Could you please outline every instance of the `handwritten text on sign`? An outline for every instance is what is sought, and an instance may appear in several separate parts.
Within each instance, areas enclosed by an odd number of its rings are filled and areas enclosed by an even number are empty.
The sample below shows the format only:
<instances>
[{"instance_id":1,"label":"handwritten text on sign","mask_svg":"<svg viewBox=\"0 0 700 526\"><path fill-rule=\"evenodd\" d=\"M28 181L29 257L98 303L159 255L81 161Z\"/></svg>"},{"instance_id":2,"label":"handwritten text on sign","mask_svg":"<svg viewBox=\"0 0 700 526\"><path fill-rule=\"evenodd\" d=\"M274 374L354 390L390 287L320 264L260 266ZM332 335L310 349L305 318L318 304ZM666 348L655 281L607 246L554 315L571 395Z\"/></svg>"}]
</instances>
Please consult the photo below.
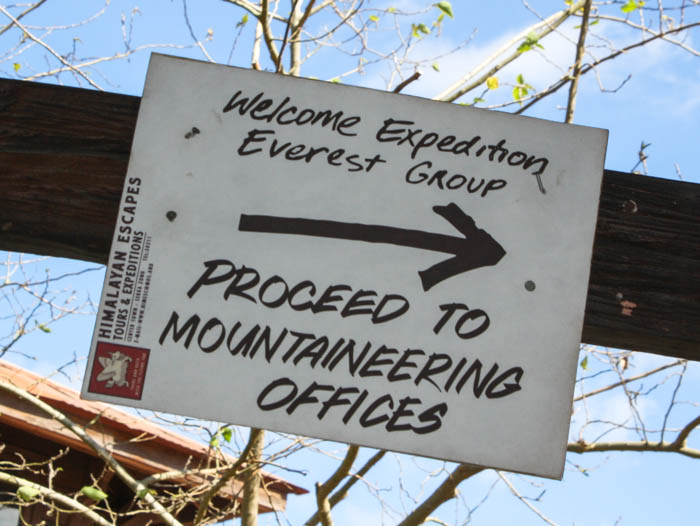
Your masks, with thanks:
<instances>
[{"instance_id":1,"label":"handwritten text on sign","mask_svg":"<svg viewBox=\"0 0 700 526\"><path fill-rule=\"evenodd\" d=\"M149 69L83 391L84 397L554 477L561 476L605 147L606 132L383 93L154 55Z\"/></svg>"}]
</instances>

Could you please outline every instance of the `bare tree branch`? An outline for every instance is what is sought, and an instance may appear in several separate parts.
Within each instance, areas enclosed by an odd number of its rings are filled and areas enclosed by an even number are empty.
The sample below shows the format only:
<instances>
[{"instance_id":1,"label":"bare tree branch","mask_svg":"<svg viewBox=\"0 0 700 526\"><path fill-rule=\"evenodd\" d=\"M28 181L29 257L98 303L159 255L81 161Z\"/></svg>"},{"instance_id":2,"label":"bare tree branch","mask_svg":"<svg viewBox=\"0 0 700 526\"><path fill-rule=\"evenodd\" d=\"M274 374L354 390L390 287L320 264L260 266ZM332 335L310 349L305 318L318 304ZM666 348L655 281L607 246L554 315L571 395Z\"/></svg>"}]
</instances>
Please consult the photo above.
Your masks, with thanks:
<instances>
[{"instance_id":1,"label":"bare tree branch","mask_svg":"<svg viewBox=\"0 0 700 526\"><path fill-rule=\"evenodd\" d=\"M67 61L50 46L34 35L15 18L2 6L0 4L0 11L6 16L30 39L46 49L48 51L69 69L87 81L92 86L96 89L102 91L104 90L85 73L80 69L74 66Z\"/></svg>"},{"instance_id":2,"label":"bare tree branch","mask_svg":"<svg viewBox=\"0 0 700 526\"><path fill-rule=\"evenodd\" d=\"M264 39L271 59L278 71L280 70L281 59L276 47L270 25L269 6L269 0L262 0L262 6L260 14L257 17L262 27Z\"/></svg>"},{"instance_id":3,"label":"bare tree branch","mask_svg":"<svg viewBox=\"0 0 700 526\"><path fill-rule=\"evenodd\" d=\"M671 31L664 30L661 25L658 32L652 30L645 26L634 23L628 19L599 14L594 17L600 20L606 20L623 24L635 29L661 38L667 42L679 47L695 56L700 56L700 51L678 40L665 37Z\"/></svg>"},{"instance_id":4,"label":"bare tree branch","mask_svg":"<svg viewBox=\"0 0 700 526\"><path fill-rule=\"evenodd\" d=\"M328 495L336 488L349 473L356 458L360 447L354 445L349 445L343 460L336 470L324 484L316 483L316 496L318 511L306 522L306 526L312 526L320 521L325 526L332 526L332 521L330 513L331 505L328 499Z\"/></svg>"},{"instance_id":5,"label":"bare tree branch","mask_svg":"<svg viewBox=\"0 0 700 526\"><path fill-rule=\"evenodd\" d=\"M328 498L328 501L331 509L341 501L347 497L349 491L356 482L362 479L367 473L385 455L386 451L380 450L371 457L355 474L350 476L350 477L341 488ZM305 522L305 526L313 526L319 522L319 512L317 511Z\"/></svg>"},{"instance_id":6,"label":"bare tree branch","mask_svg":"<svg viewBox=\"0 0 700 526\"><path fill-rule=\"evenodd\" d=\"M251 428L250 433L248 453L249 461L253 468L248 471L244 480L243 491L243 496L241 504L241 526L257 526L258 506L259 499L258 494L262 479L259 467L262 456L264 443L265 431L261 429Z\"/></svg>"},{"instance_id":7,"label":"bare tree branch","mask_svg":"<svg viewBox=\"0 0 700 526\"><path fill-rule=\"evenodd\" d=\"M300 0L294 0L292 12L292 24L291 45L290 66L290 74L294 76L299 76L301 64L301 44L300 39L302 31L312 13L315 0L309 0L305 10L300 16L299 13L301 5Z\"/></svg>"},{"instance_id":8,"label":"bare tree branch","mask_svg":"<svg viewBox=\"0 0 700 526\"><path fill-rule=\"evenodd\" d=\"M33 395L4 381L0 381L0 389L7 391L38 408L60 423L93 449L110 467L138 498L144 501L153 511L159 515L168 526L182 526L180 522L167 511L160 502L153 497L146 486L132 477L120 463L115 460L108 450L97 442L80 427L63 414Z\"/></svg>"},{"instance_id":9,"label":"bare tree branch","mask_svg":"<svg viewBox=\"0 0 700 526\"><path fill-rule=\"evenodd\" d=\"M575 397L573 401L574 403L602 393L623 385L652 375L669 368L681 365L686 361L683 360L679 360L665 364L661 366L636 376L628 378L582 395Z\"/></svg>"},{"instance_id":10,"label":"bare tree branch","mask_svg":"<svg viewBox=\"0 0 700 526\"><path fill-rule=\"evenodd\" d=\"M280 60L277 69L277 73L283 73L283 57L285 48L289 42L290 32L295 25L295 21L300 15L299 11L300 3L299 5L300 0L292 0L292 4L289 17L285 26L285 30L279 53ZM294 53L290 53L290 65L289 74L295 76L294 73L295 69L298 73L299 63L295 60Z\"/></svg>"},{"instance_id":11,"label":"bare tree branch","mask_svg":"<svg viewBox=\"0 0 700 526\"><path fill-rule=\"evenodd\" d=\"M537 40L551 33L583 6L586 0L580 0L568 8L549 17L545 20L526 29L508 42L473 70L449 87L434 97L434 99L449 102L453 101L475 88L481 85L491 76L519 57L523 53L517 50L512 53L474 80L470 82L475 76L496 58L519 42L531 32L535 32Z\"/></svg>"},{"instance_id":12,"label":"bare tree branch","mask_svg":"<svg viewBox=\"0 0 700 526\"><path fill-rule=\"evenodd\" d=\"M396 86L393 90L394 93L399 93L407 86L420 78L421 74L419 71L415 71L412 75Z\"/></svg>"},{"instance_id":13,"label":"bare tree branch","mask_svg":"<svg viewBox=\"0 0 700 526\"><path fill-rule=\"evenodd\" d=\"M251 451L255 448L260 437L258 435L263 434L263 431L256 429L251 429L249 440L239 458L223 473L219 479L202 497L199 502L198 510L193 523L195 526L202 521L211 501L231 479L241 474L245 468L243 468L244 464L248 462L248 457L251 456Z\"/></svg>"},{"instance_id":14,"label":"bare tree branch","mask_svg":"<svg viewBox=\"0 0 700 526\"><path fill-rule=\"evenodd\" d=\"M636 48L641 47L651 42L659 39L668 34L687 30L693 27L700 26L700 22L696 22L667 31L664 35L657 35L624 47L621 49L591 63L585 66L581 70L581 75L588 73L601 64L614 59ZM538 102L542 99L556 92L570 81L570 77L567 76L560 79L548 88L532 96L528 103L525 104L514 113L518 114L522 113Z\"/></svg>"},{"instance_id":15,"label":"bare tree branch","mask_svg":"<svg viewBox=\"0 0 700 526\"><path fill-rule=\"evenodd\" d=\"M685 447L689 434L700 425L700 415L690 422L681 430L673 444L682 449Z\"/></svg>"},{"instance_id":16,"label":"bare tree branch","mask_svg":"<svg viewBox=\"0 0 700 526\"><path fill-rule=\"evenodd\" d=\"M424 523L430 514L442 504L452 499L456 496L457 487L461 482L483 470L483 468L465 464L460 464L456 468L431 495L427 498L406 517L398 526L418 526Z\"/></svg>"},{"instance_id":17,"label":"bare tree branch","mask_svg":"<svg viewBox=\"0 0 700 526\"><path fill-rule=\"evenodd\" d=\"M48 0L41 0L33 4L24 11L17 16L16 20L21 20L25 16L39 7ZM14 23L15 22L11 22L0 30L0 36L13 27Z\"/></svg>"},{"instance_id":18,"label":"bare tree branch","mask_svg":"<svg viewBox=\"0 0 700 526\"><path fill-rule=\"evenodd\" d=\"M592 0L586 0L583 10L582 19L578 42L576 48L576 55L572 73L569 93L567 103L567 108L564 123L572 123L576 104L576 100L579 80L581 75L581 67L582 61L585 51L585 44L589 21L589 17L591 8Z\"/></svg>"},{"instance_id":19,"label":"bare tree branch","mask_svg":"<svg viewBox=\"0 0 700 526\"><path fill-rule=\"evenodd\" d=\"M317 513L315 514L318 518L318 521L324 526L333 526L330 503L322 491L322 485L318 481L315 485L317 509Z\"/></svg>"},{"instance_id":20,"label":"bare tree branch","mask_svg":"<svg viewBox=\"0 0 700 526\"><path fill-rule=\"evenodd\" d=\"M686 447L685 440L692 430L694 430L700 423L700 417L698 417L685 426L682 432L684 440L680 441L681 435L673 442L669 442L629 441L588 443L583 441L568 444L567 451L575 453L583 453L613 451L657 452L676 453L696 459L700 459L700 450Z\"/></svg>"},{"instance_id":21,"label":"bare tree branch","mask_svg":"<svg viewBox=\"0 0 700 526\"><path fill-rule=\"evenodd\" d=\"M36 491L43 496L62 504L68 506L84 515L95 523L101 526L114 526L113 524L86 506L76 500L71 498L64 494L31 481L2 472L0 472L0 481L6 483L19 487L28 487Z\"/></svg>"},{"instance_id":22,"label":"bare tree branch","mask_svg":"<svg viewBox=\"0 0 700 526\"><path fill-rule=\"evenodd\" d=\"M332 508L339 502L343 500L347 495L352 486L369 472L369 471L386 454L386 451L380 450L367 461L362 467L362 468L349 478L343 486L329 498L329 500Z\"/></svg>"},{"instance_id":23,"label":"bare tree branch","mask_svg":"<svg viewBox=\"0 0 700 526\"><path fill-rule=\"evenodd\" d=\"M254 39L251 60L251 64L254 69L259 71L261 70L260 61L260 50L261 42L263 35L263 30L261 22L258 20L256 24L255 38Z\"/></svg>"}]
</instances>

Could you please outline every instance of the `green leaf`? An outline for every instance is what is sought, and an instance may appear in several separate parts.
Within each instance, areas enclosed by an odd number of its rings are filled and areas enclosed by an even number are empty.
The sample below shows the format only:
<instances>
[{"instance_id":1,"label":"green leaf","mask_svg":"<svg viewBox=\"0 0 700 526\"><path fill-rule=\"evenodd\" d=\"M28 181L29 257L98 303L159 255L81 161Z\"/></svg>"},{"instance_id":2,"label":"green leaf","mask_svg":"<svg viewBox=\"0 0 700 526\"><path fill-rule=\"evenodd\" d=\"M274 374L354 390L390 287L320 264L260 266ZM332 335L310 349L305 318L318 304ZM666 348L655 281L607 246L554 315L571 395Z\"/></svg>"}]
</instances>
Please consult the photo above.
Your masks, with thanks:
<instances>
[{"instance_id":1,"label":"green leaf","mask_svg":"<svg viewBox=\"0 0 700 526\"><path fill-rule=\"evenodd\" d=\"M396 8L392 6L387 9L388 14L389 13L395 13L396 9Z\"/></svg>"},{"instance_id":2,"label":"green leaf","mask_svg":"<svg viewBox=\"0 0 700 526\"><path fill-rule=\"evenodd\" d=\"M485 99L484 99L480 97L475 97L472 102L472 106L474 104L486 102Z\"/></svg>"},{"instance_id":3,"label":"green leaf","mask_svg":"<svg viewBox=\"0 0 700 526\"><path fill-rule=\"evenodd\" d=\"M17 490L17 494L20 499L27 502L30 501L40 494L39 490L29 486L20 486Z\"/></svg>"},{"instance_id":4,"label":"green leaf","mask_svg":"<svg viewBox=\"0 0 700 526\"><path fill-rule=\"evenodd\" d=\"M437 72L439 72L440 71L439 64L436 62L432 64L432 68Z\"/></svg>"},{"instance_id":5,"label":"green leaf","mask_svg":"<svg viewBox=\"0 0 700 526\"><path fill-rule=\"evenodd\" d=\"M454 18L451 2L445 0L437 3L435 6L448 16L451 18Z\"/></svg>"},{"instance_id":6,"label":"green leaf","mask_svg":"<svg viewBox=\"0 0 700 526\"><path fill-rule=\"evenodd\" d=\"M513 99L516 101L518 101L522 99L521 89L519 86L515 86L512 91Z\"/></svg>"},{"instance_id":7,"label":"green leaf","mask_svg":"<svg viewBox=\"0 0 700 526\"><path fill-rule=\"evenodd\" d=\"M588 356L586 355L582 361L581 360L580 365L583 370L587 370L588 368Z\"/></svg>"},{"instance_id":8,"label":"green leaf","mask_svg":"<svg viewBox=\"0 0 700 526\"><path fill-rule=\"evenodd\" d=\"M16 62L16 63L13 64L13 68L15 72L18 72L20 70L21 66L21 64Z\"/></svg>"},{"instance_id":9,"label":"green leaf","mask_svg":"<svg viewBox=\"0 0 700 526\"><path fill-rule=\"evenodd\" d=\"M99 489L91 486L83 486L80 491L82 494L95 501L100 501L105 499L109 496Z\"/></svg>"},{"instance_id":10,"label":"green leaf","mask_svg":"<svg viewBox=\"0 0 700 526\"><path fill-rule=\"evenodd\" d=\"M513 97L515 101L519 101L528 95L529 91L534 89L532 86L525 82L524 78L522 74L518 74L516 78L517 84L513 89Z\"/></svg>"},{"instance_id":11,"label":"green leaf","mask_svg":"<svg viewBox=\"0 0 700 526\"><path fill-rule=\"evenodd\" d=\"M221 429L221 434L224 439L227 443L231 441L232 437L232 429L228 427Z\"/></svg>"},{"instance_id":12,"label":"green leaf","mask_svg":"<svg viewBox=\"0 0 700 526\"><path fill-rule=\"evenodd\" d=\"M150 493L151 495L156 496L157 492L152 489L146 488L137 492L137 494L138 498L143 499L146 495Z\"/></svg>"},{"instance_id":13,"label":"green leaf","mask_svg":"<svg viewBox=\"0 0 700 526\"><path fill-rule=\"evenodd\" d=\"M626 4L622 5L620 9L624 13L630 13L644 6L645 2L641 0L628 0Z\"/></svg>"},{"instance_id":14,"label":"green leaf","mask_svg":"<svg viewBox=\"0 0 700 526\"><path fill-rule=\"evenodd\" d=\"M335 83L340 83L340 78L338 77L336 77L332 79L331 78L330 82Z\"/></svg>"},{"instance_id":15,"label":"green leaf","mask_svg":"<svg viewBox=\"0 0 700 526\"><path fill-rule=\"evenodd\" d=\"M213 447L218 447L220 444L219 438L218 434L214 436L213 436L211 440L210 441L210 446Z\"/></svg>"},{"instance_id":16,"label":"green leaf","mask_svg":"<svg viewBox=\"0 0 700 526\"><path fill-rule=\"evenodd\" d=\"M368 17L370 20L376 23L378 23L379 19L380 18L376 15L372 15Z\"/></svg>"},{"instance_id":17,"label":"green leaf","mask_svg":"<svg viewBox=\"0 0 700 526\"><path fill-rule=\"evenodd\" d=\"M535 33L532 32L527 35L525 39L516 50L521 53L528 51L536 47L543 49L545 48L538 42L539 39Z\"/></svg>"},{"instance_id":18,"label":"green leaf","mask_svg":"<svg viewBox=\"0 0 700 526\"><path fill-rule=\"evenodd\" d=\"M37 327L42 331L46 333L50 333L51 331L50 327L49 329L45 324L39 324Z\"/></svg>"},{"instance_id":19,"label":"green leaf","mask_svg":"<svg viewBox=\"0 0 700 526\"><path fill-rule=\"evenodd\" d=\"M598 24L600 20L598 19L596 19L588 24L589 27L593 26ZM575 25L574 28L575 29L579 29L583 26L579 25Z\"/></svg>"},{"instance_id":20,"label":"green leaf","mask_svg":"<svg viewBox=\"0 0 700 526\"><path fill-rule=\"evenodd\" d=\"M412 36L416 38L422 38L422 34L426 34L426 35L430 33L430 29L427 25L423 23L418 23L420 24L412 24Z\"/></svg>"},{"instance_id":21,"label":"green leaf","mask_svg":"<svg viewBox=\"0 0 700 526\"><path fill-rule=\"evenodd\" d=\"M494 90L498 88L499 86L499 82L498 78L494 76L491 76L486 79L486 84L488 89L490 90Z\"/></svg>"},{"instance_id":22,"label":"green leaf","mask_svg":"<svg viewBox=\"0 0 700 526\"><path fill-rule=\"evenodd\" d=\"M246 25L248 21L248 14L244 14L240 21L236 24L236 27L241 27Z\"/></svg>"}]
</instances>

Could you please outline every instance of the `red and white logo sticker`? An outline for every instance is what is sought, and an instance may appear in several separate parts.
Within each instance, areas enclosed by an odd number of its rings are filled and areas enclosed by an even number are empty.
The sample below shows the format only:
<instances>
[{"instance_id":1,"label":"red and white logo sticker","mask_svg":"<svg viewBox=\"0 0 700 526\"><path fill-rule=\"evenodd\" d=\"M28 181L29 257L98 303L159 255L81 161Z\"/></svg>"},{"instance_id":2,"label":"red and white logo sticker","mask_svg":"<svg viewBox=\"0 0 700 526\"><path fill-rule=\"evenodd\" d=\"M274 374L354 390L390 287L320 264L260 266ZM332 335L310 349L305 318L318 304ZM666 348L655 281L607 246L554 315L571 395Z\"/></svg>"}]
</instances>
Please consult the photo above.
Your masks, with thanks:
<instances>
[{"instance_id":1,"label":"red and white logo sticker","mask_svg":"<svg viewBox=\"0 0 700 526\"><path fill-rule=\"evenodd\" d=\"M98 341L88 389L89 392L140 400L141 398L150 350L146 349Z\"/></svg>"}]
</instances>

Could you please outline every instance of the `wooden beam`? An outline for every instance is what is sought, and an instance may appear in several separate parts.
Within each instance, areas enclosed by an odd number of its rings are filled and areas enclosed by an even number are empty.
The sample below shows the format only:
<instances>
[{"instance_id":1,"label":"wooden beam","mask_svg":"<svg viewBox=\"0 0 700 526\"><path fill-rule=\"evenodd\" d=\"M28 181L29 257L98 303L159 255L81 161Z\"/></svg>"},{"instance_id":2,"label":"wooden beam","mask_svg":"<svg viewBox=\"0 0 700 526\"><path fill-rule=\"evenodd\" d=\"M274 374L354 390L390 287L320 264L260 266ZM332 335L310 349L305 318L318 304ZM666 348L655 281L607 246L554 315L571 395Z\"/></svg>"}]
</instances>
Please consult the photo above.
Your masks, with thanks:
<instances>
[{"instance_id":1,"label":"wooden beam","mask_svg":"<svg viewBox=\"0 0 700 526\"><path fill-rule=\"evenodd\" d=\"M700 361L700 185L606 170L604 174L592 263L582 341L590 344L634 350Z\"/></svg>"},{"instance_id":2,"label":"wooden beam","mask_svg":"<svg viewBox=\"0 0 700 526\"><path fill-rule=\"evenodd\" d=\"M140 99L132 96L0 79L0 249L73 258L104 263L107 259L131 145ZM582 341L586 343L700 360L700 185L605 170Z\"/></svg>"}]
</instances>

